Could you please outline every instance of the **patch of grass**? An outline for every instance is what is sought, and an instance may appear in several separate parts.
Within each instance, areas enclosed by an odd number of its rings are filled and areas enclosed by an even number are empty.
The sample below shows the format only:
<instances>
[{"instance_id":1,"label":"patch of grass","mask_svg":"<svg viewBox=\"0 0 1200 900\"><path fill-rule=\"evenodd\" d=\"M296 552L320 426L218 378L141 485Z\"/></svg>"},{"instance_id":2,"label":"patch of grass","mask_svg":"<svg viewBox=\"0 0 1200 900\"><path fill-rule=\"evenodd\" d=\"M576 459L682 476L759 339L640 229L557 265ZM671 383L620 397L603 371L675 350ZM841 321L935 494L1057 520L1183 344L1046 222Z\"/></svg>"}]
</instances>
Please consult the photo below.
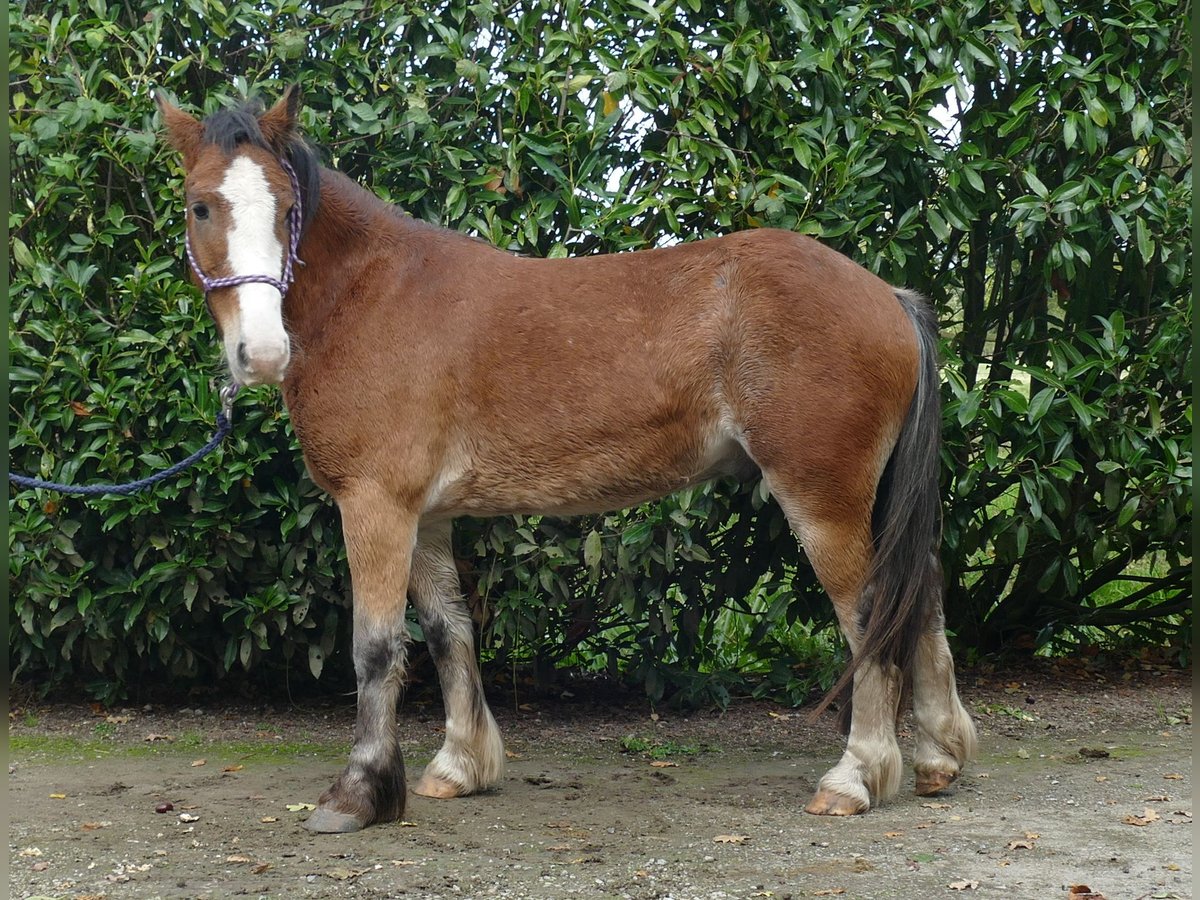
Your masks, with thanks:
<instances>
[{"instance_id":1,"label":"patch of grass","mask_svg":"<svg viewBox=\"0 0 1200 900\"><path fill-rule=\"evenodd\" d=\"M63 761L74 759L83 760L97 757L141 759L177 753L191 755L201 745L210 756L229 761L251 762L281 761L294 757L314 757L337 760L342 759L349 753L350 745L344 741L318 743L309 741L264 743L259 741L206 741L198 737L189 743L179 739L173 743L157 742L153 744L116 744L104 739L33 735L12 735L10 739L10 749L13 754L26 754Z\"/></svg>"},{"instance_id":2,"label":"patch of grass","mask_svg":"<svg viewBox=\"0 0 1200 900\"><path fill-rule=\"evenodd\" d=\"M673 756L693 756L702 752L713 751L714 747L707 745L700 745L680 744L670 739L664 739L634 735L629 735L621 740L622 751L644 754L655 760L665 759Z\"/></svg>"},{"instance_id":3,"label":"patch of grass","mask_svg":"<svg viewBox=\"0 0 1200 900\"><path fill-rule=\"evenodd\" d=\"M976 710L981 713L990 716L1006 716L1023 721L1035 721L1036 717L1022 709L1005 705L1000 703L980 703L976 705Z\"/></svg>"},{"instance_id":4,"label":"patch of grass","mask_svg":"<svg viewBox=\"0 0 1200 900\"><path fill-rule=\"evenodd\" d=\"M26 712L23 718L23 726L32 728L35 727L40 723L38 718L33 712Z\"/></svg>"},{"instance_id":5,"label":"patch of grass","mask_svg":"<svg viewBox=\"0 0 1200 900\"><path fill-rule=\"evenodd\" d=\"M102 738L112 737L116 732L116 726L108 722L98 722L93 728L93 732L97 737Z\"/></svg>"}]
</instances>

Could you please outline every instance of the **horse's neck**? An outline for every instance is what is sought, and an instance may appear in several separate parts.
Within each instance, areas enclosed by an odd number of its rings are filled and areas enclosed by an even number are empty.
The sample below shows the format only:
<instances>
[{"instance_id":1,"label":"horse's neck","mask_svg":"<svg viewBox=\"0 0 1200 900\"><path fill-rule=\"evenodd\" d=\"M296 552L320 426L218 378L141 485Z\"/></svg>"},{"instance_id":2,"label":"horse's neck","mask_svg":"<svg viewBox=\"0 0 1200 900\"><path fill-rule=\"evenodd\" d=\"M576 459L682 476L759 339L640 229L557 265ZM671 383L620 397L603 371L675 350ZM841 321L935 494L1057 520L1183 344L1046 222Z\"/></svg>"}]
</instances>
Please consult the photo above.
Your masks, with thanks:
<instances>
[{"instance_id":1,"label":"horse's neck","mask_svg":"<svg viewBox=\"0 0 1200 900\"><path fill-rule=\"evenodd\" d=\"M306 229L298 250L302 265L297 268L295 281L284 304L289 330L302 346L321 330L329 316L340 302L345 302L349 287L368 256L377 252L380 246L403 236L411 227L386 204L342 174L330 169L322 169L320 198L314 215Z\"/></svg>"}]
</instances>

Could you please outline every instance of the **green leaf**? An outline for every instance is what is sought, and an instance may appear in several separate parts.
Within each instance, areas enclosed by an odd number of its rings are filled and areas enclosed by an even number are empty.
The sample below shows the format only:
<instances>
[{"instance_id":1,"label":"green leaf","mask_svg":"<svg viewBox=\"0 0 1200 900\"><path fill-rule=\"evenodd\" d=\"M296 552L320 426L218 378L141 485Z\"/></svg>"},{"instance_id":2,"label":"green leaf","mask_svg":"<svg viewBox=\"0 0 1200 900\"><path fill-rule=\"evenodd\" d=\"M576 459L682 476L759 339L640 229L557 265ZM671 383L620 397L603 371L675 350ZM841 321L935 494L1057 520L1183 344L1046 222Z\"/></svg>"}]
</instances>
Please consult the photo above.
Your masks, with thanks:
<instances>
[{"instance_id":1,"label":"green leaf","mask_svg":"<svg viewBox=\"0 0 1200 900\"><path fill-rule=\"evenodd\" d=\"M597 569L602 559L602 543L601 536L597 531L593 530L589 532L584 544L583 555L585 565L591 569Z\"/></svg>"},{"instance_id":2,"label":"green leaf","mask_svg":"<svg viewBox=\"0 0 1200 900\"><path fill-rule=\"evenodd\" d=\"M1141 500L1140 496L1135 495L1128 498L1121 507L1117 517L1117 523L1118 527L1123 527L1129 524L1138 512Z\"/></svg>"},{"instance_id":3,"label":"green leaf","mask_svg":"<svg viewBox=\"0 0 1200 900\"><path fill-rule=\"evenodd\" d=\"M1049 409L1054 399L1056 392L1054 388L1044 388L1033 396L1030 402L1027 416L1030 423L1035 424L1044 416Z\"/></svg>"}]
</instances>

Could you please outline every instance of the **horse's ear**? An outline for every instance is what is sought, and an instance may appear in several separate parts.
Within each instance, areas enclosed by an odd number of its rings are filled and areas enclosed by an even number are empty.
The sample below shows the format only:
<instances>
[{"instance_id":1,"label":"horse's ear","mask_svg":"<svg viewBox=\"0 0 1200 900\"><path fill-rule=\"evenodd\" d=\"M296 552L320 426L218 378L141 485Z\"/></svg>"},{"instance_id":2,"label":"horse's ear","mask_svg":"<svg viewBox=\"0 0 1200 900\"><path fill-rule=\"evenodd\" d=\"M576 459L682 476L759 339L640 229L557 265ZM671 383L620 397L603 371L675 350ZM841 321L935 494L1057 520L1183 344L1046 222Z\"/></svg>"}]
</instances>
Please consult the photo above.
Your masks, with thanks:
<instances>
[{"instance_id":1,"label":"horse's ear","mask_svg":"<svg viewBox=\"0 0 1200 900\"><path fill-rule=\"evenodd\" d=\"M167 130L167 140L182 155L185 168L190 168L198 155L204 127L197 119L173 105L161 89L155 89L153 95Z\"/></svg>"},{"instance_id":2,"label":"horse's ear","mask_svg":"<svg viewBox=\"0 0 1200 900\"><path fill-rule=\"evenodd\" d=\"M296 129L301 100L301 93L298 85L294 84L286 89L283 95L272 108L259 117L259 125L266 140L277 152L282 154Z\"/></svg>"}]
</instances>

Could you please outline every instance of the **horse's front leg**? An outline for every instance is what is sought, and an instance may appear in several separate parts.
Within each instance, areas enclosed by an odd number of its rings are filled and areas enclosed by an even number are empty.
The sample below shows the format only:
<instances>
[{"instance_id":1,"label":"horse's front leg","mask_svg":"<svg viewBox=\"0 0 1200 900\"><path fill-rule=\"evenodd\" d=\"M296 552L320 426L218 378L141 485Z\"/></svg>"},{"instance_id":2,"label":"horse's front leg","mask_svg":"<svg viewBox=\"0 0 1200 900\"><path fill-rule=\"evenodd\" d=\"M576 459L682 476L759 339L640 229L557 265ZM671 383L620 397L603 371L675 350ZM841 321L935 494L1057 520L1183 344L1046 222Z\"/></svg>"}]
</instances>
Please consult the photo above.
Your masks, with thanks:
<instances>
[{"instance_id":1,"label":"horse's front leg","mask_svg":"<svg viewBox=\"0 0 1200 900\"><path fill-rule=\"evenodd\" d=\"M353 652L357 683L357 714L354 745L346 769L320 797L318 807L304 824L314 832L354 832L377 822L402 818L406 799L405 768L396 733L396 705L405 674L406 635L405 618L406 594L415 535L415 517L387 502L381 490L374 488L338 498L351 573L354 611Z\"/></svg>"},{"instance_id":2,"label":"horse's front leg","mask_svg":"<svg viewBox=\"0 0 1200 900\"><path fill-rule=\"evenodd\" d=\"M473 623L461 592L451 545L451 527L449 522L421 524L414 554L409 590L431 654L437 668L445 705L445 742L414 787L414 793L442 799L470 794L490 787L502 777L505 755L500 733L485 698L480 675Z\"/></svg>"}]
</instances>

